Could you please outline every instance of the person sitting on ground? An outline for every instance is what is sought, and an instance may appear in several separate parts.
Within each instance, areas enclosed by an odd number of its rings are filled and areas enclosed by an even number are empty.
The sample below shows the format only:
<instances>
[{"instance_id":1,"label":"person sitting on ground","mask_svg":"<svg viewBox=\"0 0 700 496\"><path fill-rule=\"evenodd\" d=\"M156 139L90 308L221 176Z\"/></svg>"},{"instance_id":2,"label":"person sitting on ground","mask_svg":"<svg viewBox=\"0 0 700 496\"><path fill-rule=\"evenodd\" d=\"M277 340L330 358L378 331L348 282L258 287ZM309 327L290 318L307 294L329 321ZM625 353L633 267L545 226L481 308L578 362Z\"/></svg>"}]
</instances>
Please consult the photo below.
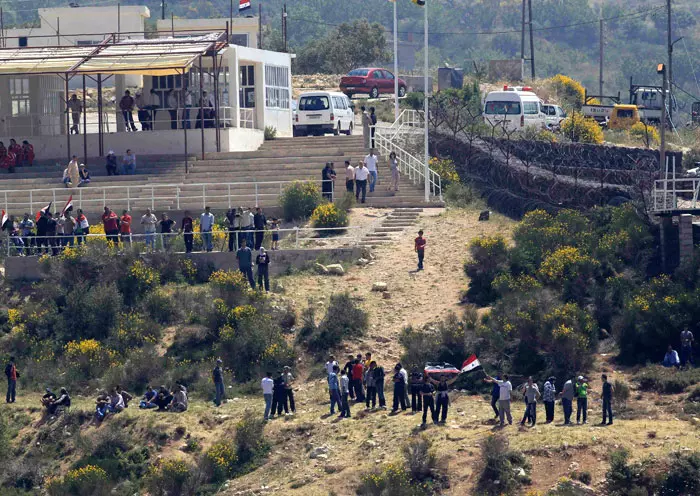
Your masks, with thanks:
<instances>
[{"instance_id":1,"label":"person sitting on ground","mask_svg":"<svg viewBox=\"0 0 700 496\"><path fill-rule=\"evenodd\" d=\"M22 166L32 166L35 155L33 146L26 140L24 140L22 145L21 158L21 162Z\"/></svg>"},{"instance_id":2,"label":"person sitting on ground","mask_svg":"<svg viewBox=\"0 0 700 496\"><path fill-rule=\"evenodd\" d=\"M71 399L65 387L60 388L60 396L47 407L48 414L55 415L61 413L71 406Z\"/></svg>"},{"instance_id":3,"label":"person sitting on ground","mask_svg":"<svg viewBox=\"0 0 700 496\"><path fill-rule=\"evenodd\" d=\"M51 405L54 403L57 398L56 394L52 392L49 388L44 389L46 390L45 394L41 397L41 404L48 410L50 410Z\"/></svg>"},{"instance_id":4,"label":"person sitting on ground","mask_svg":"<svg viewBox=\"0 0 700 496\"><path fill-rule=\"evenodd\" d=\"M116 388L116 392L121 395L124 403L124 408L128 408L128 403L133 399L133 395L123 390L121 386L117 384Z\"/></svg>"},{"instance_id":5,"label":"person sitting on ground","mask_svg":"<svg viewBox=\"0 0 700 496\"><path fill-rule=\"evenodd\" d=\"M16 165L21 165L22 150L21 146L17 143L15 139L10 139L10 144L8 148L8 153L9 153L15 156Z\"/></svg>"},{"instance_id":6,"label":"person sitting on ground","mask_svg":"<svg viewBox=\"0 0 700 496\"><path fill-rule=\"evenodd\" d=\"M665 367L673 367L680 368L680 359L677 351L673 349L672 345L668 345L667 351L664 357L662 364Z\"/></svg>"},{"instance_id":7,"label":"person sitting on ground","mask_svg":"<svg viewBox=\"0 0 700 496\"><path fill-rule=\"evenodd\" d=\"M147 409L156 408L157 406L154 401L158 394L156 390L149 385L147 385L145 394L143 395L142 399L139 404L139 408L143 409Z\"/></svg>"},{"instance_id":8,"label":"person sitting on ground","mask_svg":"<svg viewBox=\"0 0 700 496\"><path fill-rule=\"evenodd\" d=\"M110 411L114 413L119 413L124 410L125 406L123 398L115 388L112 392L110 399Z\"/></svg>"},{"instance_id":9,"label":"person sitting on ground","mask_svg":"<svg viewBox=\"0 0 700 496\"><path fill-rule=\"evenodd\" d=\"M188 402L187 391L184 385L179 385L175 393L170 406L170 411L176 412L180 413L186 411L188 407Z\"/></svg>"},{"instance_id":10,"label":"person sitting on ground","mask_svg":"<svg viewBox=\"0 0 700 496\"><path fill-rule=\"evenodd\" d=\"M158 411L166 411L173 399L172 393L163 385L162 385L159 390L157 395L153 402L158 407Z\"/></svg>"},{"instance_id":11,"label":"person sitting on ground","mask_svg":"<svg viewBox=\"0 0 700 496\"><path fill-rule=\"evenodd\" d=\"M80 177L79 186L87 185L91 182L90 175L89 171L85 165L86 164L80 164L80 169L79 173Z\"/></svg>"},{"instance_id":12,"label":"person sitting on ground","mask_svg":"<svg viewBox=\"0 0 700 496\"><path fill-rule=\"evenodd\" d=\"M95 423L99 423L103 421L109 411L111 403L110 397L106 391L102 391L96 398L96 405L94 421Z\"/></svg>"},{"instance_id":13,"label":"person sitting on ground","mask_svg":"<svg viewBox=\"0 0 700 496\"><path fill-rule=\"evenodd\" d=\"M115 154L113 150L109 150L109 151L106 157L106 168L108 176L118 175L117 164L117 159Z\"/></svg>"}]
</instances>

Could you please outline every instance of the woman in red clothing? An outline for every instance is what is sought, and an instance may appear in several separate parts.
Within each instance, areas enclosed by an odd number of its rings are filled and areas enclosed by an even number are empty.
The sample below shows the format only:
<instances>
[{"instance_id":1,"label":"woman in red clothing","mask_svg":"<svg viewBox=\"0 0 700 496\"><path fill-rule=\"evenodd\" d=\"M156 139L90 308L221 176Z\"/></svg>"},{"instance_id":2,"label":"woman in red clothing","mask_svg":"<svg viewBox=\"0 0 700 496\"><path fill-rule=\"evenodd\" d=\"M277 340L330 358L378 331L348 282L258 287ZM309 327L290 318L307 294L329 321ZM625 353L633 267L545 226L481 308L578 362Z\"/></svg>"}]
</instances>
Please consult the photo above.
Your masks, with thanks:
<instances>
[{"instance_id":1,"label":"woman in red clothing","mask_svg":"<svg viewBox=\"0 0 700 496\"><path fill-rule=\"evenodd\" d=\"M10 139L10 145L8 149L8 152L15 155L16 157L20 157L21 155L22 150L21 146L17 143L15 139Z\"/></svg>"},{"instance_id":2,"label":"woman in red clothing","mask_svg":"<svg viewBox=\"0 0 700 496\"><path fill-rule=\"evenodd\" d=\"M22 156L21 162L23 166L32 166L35 155L33 146L26 140L24 140L21 149L21 158Z\"/></svg>"}]
</instances>

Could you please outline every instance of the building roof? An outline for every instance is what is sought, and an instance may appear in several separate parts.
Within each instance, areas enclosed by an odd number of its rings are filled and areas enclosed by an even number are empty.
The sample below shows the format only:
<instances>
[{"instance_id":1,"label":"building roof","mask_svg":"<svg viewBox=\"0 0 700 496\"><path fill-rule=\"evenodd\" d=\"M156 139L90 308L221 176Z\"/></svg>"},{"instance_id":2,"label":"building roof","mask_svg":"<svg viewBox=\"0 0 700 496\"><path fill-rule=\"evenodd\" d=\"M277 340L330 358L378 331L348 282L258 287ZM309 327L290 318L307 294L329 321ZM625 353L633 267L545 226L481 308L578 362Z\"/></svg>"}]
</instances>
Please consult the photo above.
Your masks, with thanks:
<instances>
[{"instance_id":1,"label":"building roof","mask_svg":"<svg viewBox=\"0 0 700 496\"><path fill-rule=\"evenodd\" d=\"M0 75L41 74L134 74L160 76L178 74L188 67L201 55L210 55L212 51L217 52L227 46L225 33L211 33L206 35L180 38L134 39L115 41L113 34L98 45L90 46L61 46L12 48L0 49Z\"/></svg>"}]
</instances>

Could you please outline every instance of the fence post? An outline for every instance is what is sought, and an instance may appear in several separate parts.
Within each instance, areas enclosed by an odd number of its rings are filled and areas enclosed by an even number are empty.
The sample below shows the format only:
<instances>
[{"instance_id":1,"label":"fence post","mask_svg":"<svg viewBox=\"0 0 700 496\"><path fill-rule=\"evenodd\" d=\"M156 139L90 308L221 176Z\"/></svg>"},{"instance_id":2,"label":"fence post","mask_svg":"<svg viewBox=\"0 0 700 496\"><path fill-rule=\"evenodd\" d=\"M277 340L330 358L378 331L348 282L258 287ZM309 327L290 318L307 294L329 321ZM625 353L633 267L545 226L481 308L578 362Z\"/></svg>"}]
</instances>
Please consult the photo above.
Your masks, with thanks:
<instances>
[{"instance_id":1,"label":"fence post","mask_svg":"<svg viewBox=\"0 0 700 496\"><path fill-rule=\"evenodd\" d=\"M205 188L205 184L202 184L202 194L203 208L206 208L206 197Z\"/></svg>"},{"instance_id":2,"label":"fence post","mask_svg":"<svg viewBox=\"0 0 700 496\"><path fill-rule=\"evenodd\" d=\"M295 249L298 249L299 227L297 226L295 226Z\"/></svg>"},{"instance_id":3,"label":"fence post","mask_svg":"<svg viewBox=\"0 0 700 496\"><path fill-rule=\"evenodd\" d=\"M9 212L9 207L8 202L7 191L5 191L4 194L5 204L5 208L6 212Z\"/></svg>"},{"instance_id":4,"label":"fence post","mask_svg":"<svg viewBox=\"0 0 700 496\"><path fill-rule=\"evenodd\" d=\"M52 189L52 198L53 196L52 204L54 205L54 209L55 209L56 203L56 190L54 189Z\"/></svg>"},{"instance_id":5,"label":"fence post","mask_svg":"<svg viewBox=\"0 0 700 496\"><path fill-rule=\"evenodd\" d=\"M130 188L131 187L127 186L127 210L131 211L130 204Z\"/></svg>"},{"instance_id":6,"label":"fence post","mask_svg":"<svg viewBox=\"0 0 700 496\"><path fill-rule=\"evenodd\" d=\"M231 209L231 185L229 182L228 187L228 208Z\"/></svg>"},{"instance_id":7,"label":"fence post","mask_svg":"<svg viewBox=\"0 0 700 496\"><path fill-rule=\"evenodd\" d=\"M106 188L103 188L103 207L106 206Z\"/></svg>"},{"instance_id":8,"label":"fence post","mask_svg":"<svg viewBox=\"0 0 700 496\"><path fill-rule=\"evenodd\" d=\"M30 213L34 214L33 207L33 193L31 189L30 192L30 196L29 194L30 202Z\"/></svg>"},{"instance_id":9,"label":"fence post","mask_svg":"<svg viewBox=\"0 0 700 496\"><path fill-rule=\"evenodd\" d=\"M79 192L79 208L82 209L82 189L80 189Z\"/></svg>"},{"instance_id":10,"label":"fence post","mask_svg":"<svg viewBox=\"0 0 700 496\"><path fill-rule=\"evenodd\" d=\"M180 207L180 188L178 185L176 188L176 196L177 208L179 211Z\"/></svg>"},{"instance_id":11,"label":"fence post","mask_svg":"<svg viewBox=\"0 0 700 496\"><path fill-rule=\"evenodd\" d=\"M155 186L151 185L151 209L154 210L155 210L154 199L154 187Z\"/></svg>"}]
</instances>

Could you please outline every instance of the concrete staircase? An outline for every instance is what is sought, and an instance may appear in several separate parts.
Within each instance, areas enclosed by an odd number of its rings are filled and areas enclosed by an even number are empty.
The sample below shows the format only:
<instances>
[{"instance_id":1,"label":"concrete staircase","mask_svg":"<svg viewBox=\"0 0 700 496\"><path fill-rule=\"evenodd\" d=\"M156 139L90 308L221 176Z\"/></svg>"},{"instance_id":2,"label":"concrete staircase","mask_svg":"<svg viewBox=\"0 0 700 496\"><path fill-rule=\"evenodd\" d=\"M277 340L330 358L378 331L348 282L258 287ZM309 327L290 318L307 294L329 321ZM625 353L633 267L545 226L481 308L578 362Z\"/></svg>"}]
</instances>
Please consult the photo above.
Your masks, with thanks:
<instances>
[{"instance_id":1,"label":"concrete staircase","mask_svg":"<svg viewBox=\"0 0 700 496\"><path fill-rule=\"evenodd\" d=\"M365 234L358 245L372 248L376 248L385 245L392 244L396 236L413 226L423 210L422 208L396 208L384 219L380 226L375 228L372 232Z\"/></svg>"}]
</instances>

